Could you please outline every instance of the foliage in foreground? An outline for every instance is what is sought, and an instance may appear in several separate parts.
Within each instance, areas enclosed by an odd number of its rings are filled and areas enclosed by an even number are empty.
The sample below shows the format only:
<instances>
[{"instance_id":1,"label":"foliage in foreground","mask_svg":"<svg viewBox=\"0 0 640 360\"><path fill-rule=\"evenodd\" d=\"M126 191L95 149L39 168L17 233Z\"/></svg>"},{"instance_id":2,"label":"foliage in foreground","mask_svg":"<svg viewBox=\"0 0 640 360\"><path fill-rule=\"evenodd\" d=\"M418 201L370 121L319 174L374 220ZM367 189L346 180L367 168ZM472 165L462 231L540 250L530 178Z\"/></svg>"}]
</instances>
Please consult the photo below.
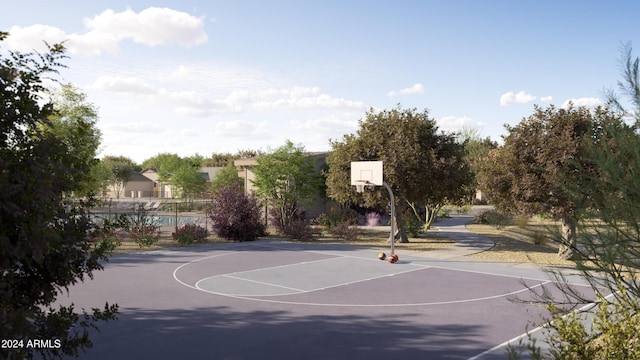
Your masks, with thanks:
<instances>
[{"instance_id":1,"label":"foliage in foreground","mask_svg":"<svg viewBox=\"0 0 640 360\"><path fill-rule=\"evenodd\" d=\"M527 345L535 359L547 356L556 359L640 359L640 303L640 207L640 183L636 180L640 174L640 137L638 133L638 118L634 117L635 122L632 126L621 122L607 124L599 129L608 141L592 141L585 153L586 164L575 166L581 180L570 183L566 190L573 196L589 200L590 205L579 214L575 243L564 242L577 255L576 265L582 278L587 281L592 292L591 296L582 295L560 271L552 272L560 294L554 297L548 292L533 292L550 312L546 333L542 341L549 348L546 352L531 341ZM639 59L631 60L630 49L625 48L623 59L625 82L628 86L627 94L633 97L632 104L638 106L632 113L637 114L640 107ZM597 305L589 312L573 310L593 302Z\"/></svg>"},{"instance_id":2,"label":"foliage in foreground","mask_svg":"<svg viewBox=\"0 0 640 360\"><path fill-rule=\"evenodd\" d=\"M87 209L92 205L90 201L72 202L65 195L82 190L92 165L81 151L73 151L71 138L60 139L61 133L51 130L49 119L57 110L41 96L45 91L42 78L56 72L65 53L62 45L52 45L46 54L25 54L0 52L0 205L0 339L51 339L53 346L46 349L21 348L15 349L0 348L0 358L17 359L32 358L37 351L44 358L78 356L80 351L93 346L88 334L98 321L115 319L119 307L106 303L103 309L95 308L89 312L75 309L73 304L53 306L58 296L72 285L92 277L93 272L102 269L102 262L107 260L114 244L103 240L110 237L91 221ZM0 31L0 42L8 35Z\"/></svg>"}]
</instances>

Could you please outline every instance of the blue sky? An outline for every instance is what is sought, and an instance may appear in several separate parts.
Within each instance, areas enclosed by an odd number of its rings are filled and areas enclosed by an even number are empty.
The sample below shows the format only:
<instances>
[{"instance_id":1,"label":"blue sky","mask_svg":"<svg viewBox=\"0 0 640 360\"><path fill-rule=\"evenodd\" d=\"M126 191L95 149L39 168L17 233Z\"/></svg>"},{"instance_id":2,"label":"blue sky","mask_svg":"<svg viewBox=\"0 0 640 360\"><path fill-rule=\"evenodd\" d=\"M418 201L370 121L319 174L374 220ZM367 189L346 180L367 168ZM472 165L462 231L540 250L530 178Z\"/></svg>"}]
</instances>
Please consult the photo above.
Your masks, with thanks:
<instances>
[{"instance_id":1,"label":"blue sky","mask_svg":"<svg viewBox=\"0 0 640 360\"><path fill-rule=\"evenodd\" d=\"M269 149L283 145L286 139L304 145L308 151L330 150L329 139L341 139L344 134L354 133L368 109L388 109L397 105L428 110L444 132L470 127L497 141L505 132L503 124L515 124L532 113L534 104L563 106L571 99L577 104L591 106L602 103L604 88L613 88L620 77L618 62L621 44L631 41L640 55L640 33L637 23L640 1L404 1L241 1L41 1L21 0L0 12L0 29L12 33L0 48L27 51L41 48L42 40L53 42L67 40L69 68L61 70L60 79L77 85L99 109L99 127L103 134L101 155L126 155L139 162L161 152L207 156L214 152L234 152L240 149Z\"/></svg>"}]
</instances>

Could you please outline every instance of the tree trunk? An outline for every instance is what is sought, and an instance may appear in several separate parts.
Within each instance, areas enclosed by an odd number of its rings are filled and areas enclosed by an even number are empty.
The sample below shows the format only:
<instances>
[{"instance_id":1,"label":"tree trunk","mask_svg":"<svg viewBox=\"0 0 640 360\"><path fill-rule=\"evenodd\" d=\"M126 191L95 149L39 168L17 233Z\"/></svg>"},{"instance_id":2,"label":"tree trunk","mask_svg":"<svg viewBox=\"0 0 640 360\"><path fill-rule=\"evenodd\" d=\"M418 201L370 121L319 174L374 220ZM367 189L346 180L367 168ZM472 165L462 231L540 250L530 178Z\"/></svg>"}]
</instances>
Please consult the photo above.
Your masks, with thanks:
<instances>
[{"instance_id":1,"label":"tree trunk","mask_svg":"<svg viewBox=\"0 0 640 360\"><path fill-rule=\"evenodd\" d=\"M569 215L565 215L561 218L562 236L561 241L559 245L558 256L563 259L568 260L574 258L576 254L576 245L577 241L576 228L576 221L575 217Z\"/></svg>"},{"instance_id":2,"label":"tree trunk","mask_svg":"<svg viewBox=\"0 0 640 360\"><path fill-rule=\"evenodd\" d=\"M394 236L395 242L402 243L409 243L408 237L404 228L403 215L404 211L406 207L396 204L396 217L391 221L394 221L395 231Z\"/></svg>"}]
</instances>

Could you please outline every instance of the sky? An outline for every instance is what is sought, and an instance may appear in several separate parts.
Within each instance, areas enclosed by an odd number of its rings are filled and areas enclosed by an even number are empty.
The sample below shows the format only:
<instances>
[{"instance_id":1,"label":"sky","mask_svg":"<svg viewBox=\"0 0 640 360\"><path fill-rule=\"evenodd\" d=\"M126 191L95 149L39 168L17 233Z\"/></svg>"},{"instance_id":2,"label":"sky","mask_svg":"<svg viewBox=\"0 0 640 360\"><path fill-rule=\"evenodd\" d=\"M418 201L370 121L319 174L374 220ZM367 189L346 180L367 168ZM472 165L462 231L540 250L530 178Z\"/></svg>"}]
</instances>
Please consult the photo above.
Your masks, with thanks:
<instances>
[{"instance_id":1,"label":"sky","mask_svg":"<svg viewBox=\"0 0 640 360\"><path fill-rule=\"evenodd\" d=\"M139 163L159 153L175 153L181 156L203 155L251 149L272 150L290 141L304 146L307 151L327 151L346 134L355 133L367 112L398 107L427 110L442 131L452 132L467 128L475 129L479 135L498 141L506 132L504 124L514 125L533 113L534 105L563 107L570 101L577 105L594 106L604 103L604 89L614 89L621 76L619 60L622 45L631 41L636 57L640 52L640 28L637 22L640 6L638 1L545 0L533 1L493 0L386 0L263 1L259 0L174 0L46 1L20 0L0 11L0 30L11 33L0 45L0 51L42 51L44 44L65 41L68 58L58 77L61 82L75 84L98 109L102 143L99 155L125 155Z\"/></svg>"}]
</instances>

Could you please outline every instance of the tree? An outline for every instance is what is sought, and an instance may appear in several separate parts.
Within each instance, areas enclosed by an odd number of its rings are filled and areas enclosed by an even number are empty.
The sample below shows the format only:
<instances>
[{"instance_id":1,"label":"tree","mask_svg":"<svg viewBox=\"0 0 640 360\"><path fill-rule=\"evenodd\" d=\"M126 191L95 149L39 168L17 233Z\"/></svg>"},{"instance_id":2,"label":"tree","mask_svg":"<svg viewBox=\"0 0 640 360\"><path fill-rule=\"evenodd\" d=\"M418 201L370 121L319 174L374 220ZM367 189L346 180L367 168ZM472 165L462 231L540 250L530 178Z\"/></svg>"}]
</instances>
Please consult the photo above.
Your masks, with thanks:
<instances>
[{"instance_id":1,"label":"tree","mask_svg":"<svg viewBox=\"0 0 640 360\"><path fill-rule=\"evenodd\" d=\"M53 131L42 131L52 126L47 122L55 114L53 104L42 97L45 90L43 79L57 73L65 57L63 45L55 44L44 54L0 52L0 179L0 291L0 339L58 339L60 348L38 349L23 347L19 349L0 348L0 358L30 358L37 352L46 357L77 356L79 351L91 346L87 329L96 328L96 321L115 319L118 306L106 304L103 310L96 308L90 314L83 310L79 315L73 305L52 307L57 296L70 286L91 276L94 271L102 269L101 263L107 260L111 248L108 241L101 241L101 230L93 225L88 214L88 204L82 201L74 202L65 200L63 195L77 191L91 165L82 154L74 152L69 139L59 138ZM8 34L0 31L0 43Z\"/></svg>"},{"instance_id":2,"label":"tree","mask_svg":"<svg viewBox=\"0 0 640 360\"><path fill-rule=\"evenodd\" d=\"M454 135L439 133L435 120L430 118L427 109L420 113L415 109L403 109L399 106L391 110L376 111L372 109L366 113L366 118L359 122L360 128L356 134L346 134L341 141L331 141L332 151L328 157L327 192L330 197L341 203L356 203L370 207L382 207L389 203L387 191L381 188L358 195L350 184L350 162L355 161L383 160L384 178L394 192L396 212L396 241L407 242L408 238L403 227L402 216L408 205L416 203L434 206L448 200L454 201L463 197L464 186L472 180L468 167L464 160L464 146L456 142Z\"/></svg>"},{"instance_id":3,"label":"tree","mask_svg":"<svg viewBox=\"0 0 640 360\"><path fill-rule=\"evenodd\" d=\"M243 188L243 183L242 179L238 175L238 171L236 167L232 165L225 167L219 171L211 182L211 188L214 193L221 189L231 187L236 187Z\"/></svg>"},{"instance_id":4,"label":"tree","mask_svg":"<svg viewBox=\"0 0 640 360\"><path fill-rule=\"evenodd\" d=\"M177 193L183 198L193 198L195 194L201 194L205 191L206 185L206 181L199 171L199 166L194 168L194 165L188 161L183 160L182 164L175 170L171 177L170 182Z\"/></svg>"},{"instance_id":5,"label":"tree","mask_svg":"<svg viewBox=\"0 0 640 360\"><path fill-rule=\"evenodd\" d=\"M491 140L490 137L482 138L479 134L478 130L473 128L463 128L458 136L458 142L464 144L465 154L465 158L471 170L473 177L473 181L467 186L467 191L471 198L474 194L478 189L477 175L482 163L490 151L497 148L498 146L497 142Z\"/></svg>"},{"instance_id":6,"label":"tree","mask_svg":"<svg viewBox=\"0 0 640 360\"><path fill-rule=\"evenodd\" d=\"M640 59L632 56L632 47L631 42L628 42L621 47L621 57L619 62L622 73L623 79L617 83L619 91L627 97L632 107L631 111L625 107L620 97L616 94L614 90L610 90L606 93L608 101L611 107L625 115L634 119L636 127L640 125L640 74L639 67Z\"/></svg>"},{"instance_id":7,"label":"tree","mask_svg":"<svg viewBox=\"0 0 640 360\"><path fill-rule=\"evenodd\" d=\"M558 109L553 106L543 109L536 106L534 114L523 120L515 127L506 126L509 134L504 137L504 146L491 152L481 168L480 181L482 187L499 210L525 215L548 214L561 222L562 230L562 237L559 241L559 257L572 258L576 237L576 224L579 212L589 206L589 198L575 195L569 191L567 184L579 184L585 175L584 170L593 168L585 156L586 149L589 144L602 138L602 128L605 124L618 121L615 115L602 107L592 111L584 107L574 108Z\"/></svg>"},{"instance_id":8,"label":"tree","mask_svg":"<svg viewBox=\"0 0 640 360\"><path fill-rule=\"evenodd\" d=\"M274 220L280 222L279 228L288 228L291 223L300 217L305 205L318 193L321 184L320 179L316 174L312 160L306 156L302 145L294 145L290 140L284 145L270 153L257 158L257 164L254 169L255 177L254 183L257 196L268 201L273 208L275 215Z\"/></svg>"},{"instance_id":9,"label":"tree","mask_svg":"<svg viewBox=\"0 0 640 360\"><path fill-rule=\"evenodd\" d=\"M153 157L144 161L142 167L155 169L158 173L160 182L167 184L171 184L173 189L178 196L185 197L205 192L206 182L199 171L204 160L199 154L183 158L176 154L168 153L161 153Z\"/></svg>"},{"instance_id":10,"label":"tree","mask_svg":"<svg viewBox=\"0 0 640 360\"><path fill-rule=\"evenodd\" d=\"M102 162L110 171L110 178L109 182L113 189L117 198L119 199L133 173L139 169L135 162L129 158L124 156L113 156L110 155L103 157Z\"/></svg>"},{"instance_id":11,"label":"tree","mask_svg":"<svg viewBox=\"0 0 640 360\"><path fill-rule=\"evenodd\" d=\"M577 181L568 183L567 191L577 198L588 199L589 205L581 211L578 218L576 243L573 247L578 273L590 285L593 296L587 297L583 286L578 292L562 273L557 271L552 272L559 291L560 301L548 291L537 293L538 299L550 309L550 319L544 319L549 330L542 339L548 346L550 355L560 359L578 358L609 359L634 359L640 357L640 336L638 332L640 285L640 207L640 184L637 180L640 175L640 137L637 132L637 112L640 108L640 92L638 88L638 58L631 57L631 48L628 44L623 50L621 59L623 80L618 84L635 108L631 111L622 107L622 100L612 92L608 94L615 97L611 103L616 113L607 115L610 120L597 126L598 135L585 143L585 164L576 168L580 175ZM574 310L593 301L594 306L581 311ZM540 349L530 342L528 347L535 352ZM630 125L623 121L631 117L633 121Z\"/></svg>"},{"instance_id":12,"label":"tree","mask_svg":"<svg viewBox=\"0 0 640 360\"><path fill-rule=\"evenodd\" d=\"M63 84L58 90L51 92L54 111L49 117L48 122L40 124L40 131L50 133L65 143L71 152L88 163L92 164L90 175L97 174L98 169L93 169L98 163L96 157L101 140L101 132L97 127L98 113L97 108L91 103L87 102L86 95L72 84ZM83 175L84 181L80 183L78 194L96 193L100 186L100 179L90 176Z\"/></svg>"}]
</instances>

